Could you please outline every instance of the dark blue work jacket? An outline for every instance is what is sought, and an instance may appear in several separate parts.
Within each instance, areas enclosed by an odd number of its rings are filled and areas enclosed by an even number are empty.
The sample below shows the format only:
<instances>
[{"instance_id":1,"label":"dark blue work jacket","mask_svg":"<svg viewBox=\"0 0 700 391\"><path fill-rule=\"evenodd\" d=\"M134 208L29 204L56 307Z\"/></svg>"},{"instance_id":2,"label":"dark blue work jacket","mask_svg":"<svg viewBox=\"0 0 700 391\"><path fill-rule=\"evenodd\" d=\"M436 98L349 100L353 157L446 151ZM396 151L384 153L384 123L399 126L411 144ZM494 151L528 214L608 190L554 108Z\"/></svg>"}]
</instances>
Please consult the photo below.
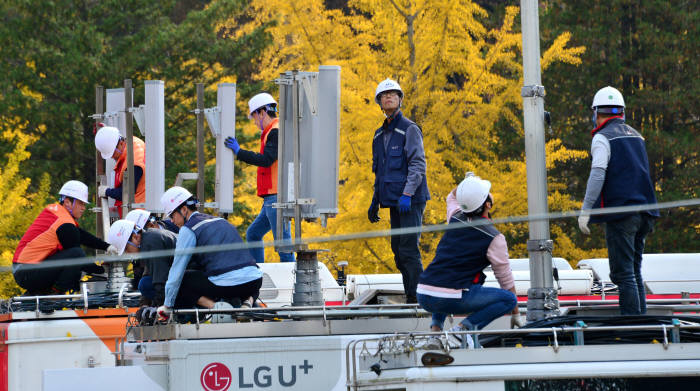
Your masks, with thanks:
<instances>
[{"instance_id":1,"label":"dark blue work jacket","mask_svg":"<svg viewBox=\"0 0 700 391\"><path fill-rule=\"evenodd\" d=\"M375 173L374 194L382 207L394 207L398 205L398 201L403 193L407 180L409 164L405 148L406 140L406 131L411 126L418 126L413 122L407 119L400 112L387 126L392 133L388 144L385 150L383 138L383 126L375 131L372 148L373 154L373 172ZM430 199L427 183L426 174L412 196L412 203L418 204L423 203Z\"/></svg>"}]
</instances>

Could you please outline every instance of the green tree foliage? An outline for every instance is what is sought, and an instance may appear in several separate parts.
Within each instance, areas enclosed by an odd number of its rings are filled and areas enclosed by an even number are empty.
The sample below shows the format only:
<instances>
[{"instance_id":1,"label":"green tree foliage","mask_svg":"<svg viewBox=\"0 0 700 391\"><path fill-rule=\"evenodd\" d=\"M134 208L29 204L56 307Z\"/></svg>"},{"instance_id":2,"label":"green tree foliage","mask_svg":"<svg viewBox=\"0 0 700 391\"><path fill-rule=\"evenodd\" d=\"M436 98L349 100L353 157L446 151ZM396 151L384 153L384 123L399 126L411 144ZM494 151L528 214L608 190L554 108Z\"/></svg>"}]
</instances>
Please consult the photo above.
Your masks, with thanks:
<instances>
[{"instance_id":1,"label":"green tree foliage","mask_svg":"<svg viewBox=\"0 0 700 391\"><path fill-rule=\"evenodd\" d=\"M0 3L0 71L4 81L0 89L0 113L9 118L19 118L27 123L25 132L38 139L29 147L32 157L24 173L34 181L48 171L54 179L52 185L55 191L67 179L80 179L89 184L94 183L95 151L93 141L93 122L91 115L95 109L95 84L118 89L126 78L134 79L134 103L143 102L143 81L151 79L166 80L166 152L175 158L166 158L166 184L171 184L177 172L190 172L195 165L195 117L190 111L195 108L195 82L202 82L208 87L206 97L208 106L215 104L215 83L237 81L241 102L260 86L246 82L253 71L252 64L269 40L261 27L238 35L235 21L245 18L243 0L219 0L207 2L186 0L170 0L155 2L149 0L117 1L60 0L49 2L34 0L7 0ZM212 142L208 137L207 156L213 157ZM6 153L13 147L3 141L0 151ZM213 184L213 170L209 168L209 182ZM233 27L222 28L224 22Z\"/></svg>"},{"instance_id":2,"label":"green tree foliage","mask_svg":"<svg viewBox=\"0 0 700 391\"><path fill-rule=\"evenodd\" d=\"M596 90L609 84L619 89L625 97L627 122L645 136L651 169L659 201L669 201L699 197L700 181L700 133L698 129L698 98L700 91L699 43L700 39L700 10L694 2L612 0L605 2L544 2L541 26L543 42L551 41L564 31L572 31L572 44L588 47L582 57L583 65L574 72L559 64L553 64L551 71L543 73L543 81L547 89L547 105L556 120L556 134L570 147L589 148L591 139L590 104ZM665 210L657 223L657 231L647 239L647 252L700 252L699 230L700 210L695 207ZM568 193L582 201L591 160L587 159L558 168L557 174L571 179ZM577 242L584 245L602 245L604 238L600 229L592 243Z\"/></svg>"}]
</instances>

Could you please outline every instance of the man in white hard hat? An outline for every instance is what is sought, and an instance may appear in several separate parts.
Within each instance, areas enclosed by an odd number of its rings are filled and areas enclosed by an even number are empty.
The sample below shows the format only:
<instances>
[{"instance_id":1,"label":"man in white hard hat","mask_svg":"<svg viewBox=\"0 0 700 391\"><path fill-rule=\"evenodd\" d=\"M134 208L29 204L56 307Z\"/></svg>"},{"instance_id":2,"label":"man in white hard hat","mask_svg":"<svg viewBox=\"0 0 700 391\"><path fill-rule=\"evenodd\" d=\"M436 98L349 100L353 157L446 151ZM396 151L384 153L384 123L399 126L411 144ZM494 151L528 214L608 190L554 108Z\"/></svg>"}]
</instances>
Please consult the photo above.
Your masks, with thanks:
<instances>
[{"instance_id":1,"label":"man in white hard hat","mask_svg":"<svg viewBox=\"0 0 700 391\"><path fill-rule=\"evenodd\" d=\"M114 199L120 218L122 213L120 206L122 205L122 184L125 172L128 166L127 157L127 147L125 139L121 136L118 129L114 127L106 126L98 130L95 137L95 144L96 148L101 154L102 158L106 160L111 158L115 160L116 164L114 168L115 177L113 187L103 185L98 187L98 197L109 197ZM136 184L133 203L145 203L145 156L146 150L145 143L140 139L133 135L134 167L134 172L132 176L133 183Z\"/></svg>"},{"instance_id":2,"label":"man in white hard hat","mask_svg":"<svg viewBox=\"0 0 700 391\"><path fill-rule=\"evenodd\" d=\"M165 304L157 309L160 320L168 320L172 307L185 308L193 308L197 305L212 309L218 300L230 301L239 300L251 307L257 298L262 282L262 273L248 250L228 250L196 254L182 253L183 250L203 246L216 246L243 242L236 228L224 219L197 212L198 201L189 191L181 187L176 186L167 190L161 197L161 203L166 215L180 228L176 249L180 253L175 255L165 287ZM190 262L194 266L193 270L186 270Z\"/></svg>"},{"instance_id":3,"label":"man in white hard hat","mask_svg":"<svg viewBox=\"0 0 700 391\"><path fill-rule=\"evenodd\" d=\"M125 253L131 254L135 253L168 250L176 249L177 235L167 230L153 228L145 230L129 219L117 220L110 228L108 235L108 241L117 248L119 256ZM165 297L165 285L171 265L173 261L173 255L145 259L145 272L138 285L138 289L142 294L142 305L157 306L163 305Z\"/></svg>"},{"instance_id":4,"label":"man in white hard hat","mask_svg":"<svg viewBox=\"0 0 700 391\"><path fill-rule=\"evenodd\" d=\"M154 215L148 211L143 209L134 209L129 212L125 218L126 220L133 221L139 229L164 229L176 234L179 232L179 228L169 220L160 220Z\"/></svg>"},{"instance_id":5,"label":"man in white hard hat","mask_svg":"<svg viewBox=\"0 0 700 391\"><path fill-rule=\"evenodd\" d=\"M249 109L249 117L261 131L260 144L260 153L241 149L235 137L228 137L225 142L226 146L232 149L238 160L257 166L257 194L264 200L259 214L247 230L245 239L249 242L260 242L267 232L272 231L274 239L278 239L276 227L277 210L271 206L277 201L278 149L278 132L277 103L269 93L259 93L251 98L248 103ZM265 259L263 246L249 249L257 263L263 263ZM278 252L281 262L295 262L293 253L287 252ZM283 239L291 239L289 221L283 228Z\"/></svg>"},{"instance_id":6,"label":"man in white hard hat","mask_svg":"<svg viewBox=\"0 0 700 391\"><path fill-rule=\"evenodd\" d=\"M373 197L368 212L368 217L371 223L379 222L379 208L389 208L391 229L421 226L426 202L430 199L426 176L426 162L421 128L402 115L401 108L404 96L399 84L395 80L387 79L377 85L374 100L382 110L386 118L380 128L375 131L372 145L373 159L372 170L375 176ZM419 276L423 269L419 247L419 233L391 236L391 247L394 254L395 263L402 275L407 302L416 303L416 287Z\"/></svg>"},{"instance_id":7,"label":"man in white hard hat","mask_svg":"<svg viewBox=\"0 0 700 391\"><path fill-rule=\"evenodd\" d=\"M59 191L59 201L47 206L34 221L20 240L13 257L13 274L16 282L30 294L64 293L71 290L78 291L82 271L93 273L102 273L105 269L94 264L86 265L74 265L58 267L48 267L47 262L64 259L81 258L87 256L80 245L107 251L111 254L116 254L116 248L80 228L77 221L83 214L88 203L88 186L79 181L72 180L65 183Z\"/></svg>"},{"instance_id":8,"label":"man in white hard hat","mask_svg":"<svg viewBox=\"0 0 700 391\"><path fill-rule=\"evenodd\" d=\"M488 215L493 206L493 198L490 193L491 183L468 172L465 178L447 197L447 220L450 225L462 225L464 227L445 231L438 245L434 259L421 275L417 290L418 301L423 308L432 313L431 331L442 331L447 314L470 314L457 325L449 331L480 330L497 318L511 313L511 327L523 325L518 312L514 280L509 261L506 239L493 225ZM483 287L485 276L482 270L491 265L491 267L501 288ZM465 342L470 347L474 347L474 341L469 335ZM454 337L461 343L463 337L457 333Z\"/></svg>"},{"instance_id":9,"label":"man in white hard hat","mask_svg":"<svg viewBox=\"0 0 700 391\"><path fill-rule=\"evenodd\" d=\"M615 88L608 86L601 89L595 94L592 105L594 129L590 132L593 137L591 146L592 164L578 225L584 234L590 234L588 223L605 223L605 229L611 280L618 286L620 311L622 315L646 314L646 303L645 290L641 270L642 257L646 235L653 231L654 219L659 216L658 210L652 210L620 214L590 215L589 209L598 208L656 204L654 186L650 176L648 158L643 137L634 129L625 123L625 104L622 94Z\"/></svg>"}]
</instances>

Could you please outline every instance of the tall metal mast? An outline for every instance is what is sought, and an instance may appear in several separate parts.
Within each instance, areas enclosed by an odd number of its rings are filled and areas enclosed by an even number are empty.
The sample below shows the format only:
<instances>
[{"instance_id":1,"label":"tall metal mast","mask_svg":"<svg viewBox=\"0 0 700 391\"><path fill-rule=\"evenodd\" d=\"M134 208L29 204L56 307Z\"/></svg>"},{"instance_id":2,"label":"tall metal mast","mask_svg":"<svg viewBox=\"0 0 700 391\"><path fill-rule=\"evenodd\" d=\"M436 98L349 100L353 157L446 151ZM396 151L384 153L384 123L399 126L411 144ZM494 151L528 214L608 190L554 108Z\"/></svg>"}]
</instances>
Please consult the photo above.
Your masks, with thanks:
<instances>
[{"instance_id":1,"label":"tall metal mast","mask_svg":"<svg viewBox=\"0 0 700 391\"><path fill-rule=\"evenodd\" d=\"M530 263L530 287L528 291L527 320L533 321L559 315L557 293L553 286L552 263L551 254L553 246L549 231L549 220L541 217L548 213L547 194L547 177L545 157L544 120L544 102L545 90L541 82L538 10L538 0L521 0L521 10L523 66L524 85L522 89L524 121L528 197L528 216L540 216L537 220L529 221L529 239L527 243Z\"/></svg>"}]
</instances>

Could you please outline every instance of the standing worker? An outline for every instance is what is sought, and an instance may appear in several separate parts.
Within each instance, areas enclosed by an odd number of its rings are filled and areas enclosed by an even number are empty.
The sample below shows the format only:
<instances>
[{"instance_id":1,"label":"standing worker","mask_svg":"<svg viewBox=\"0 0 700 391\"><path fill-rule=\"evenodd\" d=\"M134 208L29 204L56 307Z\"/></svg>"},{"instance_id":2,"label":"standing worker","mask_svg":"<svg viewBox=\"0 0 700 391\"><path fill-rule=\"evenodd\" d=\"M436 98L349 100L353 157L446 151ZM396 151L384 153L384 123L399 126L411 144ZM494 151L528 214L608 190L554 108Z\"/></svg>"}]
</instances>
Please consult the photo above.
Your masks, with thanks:
<instances>
[{"instance_id":1,"label":"standing worker","mask_svg":"<svg viewBox=\"0 0 700 391\"><path fill-rule=\"evenodd\" d=\"M122 204L122 185L124 174L128 166L127 157L127 146L126 141L120 134L118 128L106 126L99 129L95 137L95 145L104 160L111 158L115 160L116 164L114 168L115 177L113 186L111 187L104 185L99 186L98 191L98 197L109 197L115 199L115 203L120 217L122 216L122 211L120 207ZM134 185L136 183L133 203L145 203L145 156L146 150L145 143L140 139L133 135L134 167L134 172L132 177Z\"/></svg>"},{"instance_id":2,"label":"standing worker","mask_svg":"<svg viewBox=\"0 0 700 391\"><path fill-rule=\"evenodd\" d=\"M622 315L646 314L645 290L641 270L642 258L646 236L653 231L654 219L660 216L657 210L590 216L590 209L595 208L657 204L654 188L649 172L649 164L644 139L637 131L625 123L624 109L625 105L622 94L615 88L609 86L601 89L595 94L592 105L594 128L591 133L593 137L591 146L592 164L578 226L585 235L591 234L587 223L606 223L605 230L611 280L618 286L620 311Z\"/></svg>"},{"instance_id":3,"label":"standing worker","mask_svg":"<svg viewBox=\"0 0 700 391\"><path fill-rule=\"evenodd\" d=\"M269 93L260 93L248 100L249 116L261 131L261 139L260 153L241 149L235 137L228 137L225 141L225 145L233 151L238 160L257 166L257 194L264 200L259 214L247 230L246 239L249 243L262 241L265 234L272 230L273 238L277 239L276 225L277 211L272 204L277 202L278 148L278 132L277 103ZM264 263L264 247L250 248L250 251L257 263ZM289 252L278 252L281 262L295 262L294 255ZM290 240L290 225L288 221L283 228L283 239Z\"/></svg>"},{"instance_id":4,"label":"standing worker","mask_svg":"<svg viewBox=\"0 0 700 391\"><path fill-rule=\"evenodd\" d=\"M28 295L59 293L79 290L79 282L83 271L91 273L101 273L105 270L100 266L94 264L84 265L73 265L58 267L48 267L43 263L62 259L83 258L87 256L80 245L102 250L106 250L108 254L117 254L116 248L80 228L77 222L84 212L88 201L88 186L79 181L72 180L65 183L59 191L59 202L48 205L34 221L20 240L13 257L13 275L19 286L27 290Z\"/></svg>"},{"instance_id":5,"label":"standing worker","mask_svg":"<svg viewBox=\"0 0 700 391\"><path fill-rule=\"evenodd\" d=\"M184 250L196 247L224 245L243 242L236 228L224 219L197 212L196 207L198 202L190 192L181 187L176 186L167 190L161 197L161 203L165 213L180 229L176 246L176 254L165 285L165 296L164 305L158 308L157 312L160 320L168 320L172 307L185 308L193 308L197 305L207 308L214 308L216 301L240 301L244 306L252 307L259 294L263 275L249 251L242 249L205 252L199 254L183 253ZM191 262L190 270L186 270Z\"/></svg>"},{"instance_id":6,"label":"standing worker","mask_svg":"<svg viewBox=\"0 0 700 391\"><path fill-rule=\"evenodd\" d=\"M391 229L421 226L426 202L430 197L426 177L426 163L421 131L420 127L402 115L401 108L404 95L398 83L387 78L376 87L375 102L380 106L386 117L381 127L375 131L372 145L373 159L372 170L375 174L374 191L368 215L371 224L379 221L379 208L389 208ZM394 256L395 263L402 275L405 294L408 303L415 303L418 279L423 269L419 247L420 233L396 235L391 237L391 246Z\"/></svg>"},{"instance_id":7,"label":"standing worker","mask_svg":"<svg viewBox=\"0 0 700 391\"><path fill-rule=\"evenodd\" d=\"M431 331L442 331L447 314L470 314L459 324L449 331L479 330L501 316L511 313L511 327L523 326L518 311L514 280L510 266L506 239L493 225L488 215L493 206L493 198L490 193L491 183L476 176L470 171L461 183L447 196L447 222L453 224L481 223L478 225L449 230L444 233L437 247L435 257L421 275L418 287L418 301L423 308L432 313ZM501 288L483 287L483 283L486 277L482 270L490 265ZM468 347L475 347L471 334L466 340ZM461 335L453 335L461 342Z\"/></svg>"}]
</instances>

